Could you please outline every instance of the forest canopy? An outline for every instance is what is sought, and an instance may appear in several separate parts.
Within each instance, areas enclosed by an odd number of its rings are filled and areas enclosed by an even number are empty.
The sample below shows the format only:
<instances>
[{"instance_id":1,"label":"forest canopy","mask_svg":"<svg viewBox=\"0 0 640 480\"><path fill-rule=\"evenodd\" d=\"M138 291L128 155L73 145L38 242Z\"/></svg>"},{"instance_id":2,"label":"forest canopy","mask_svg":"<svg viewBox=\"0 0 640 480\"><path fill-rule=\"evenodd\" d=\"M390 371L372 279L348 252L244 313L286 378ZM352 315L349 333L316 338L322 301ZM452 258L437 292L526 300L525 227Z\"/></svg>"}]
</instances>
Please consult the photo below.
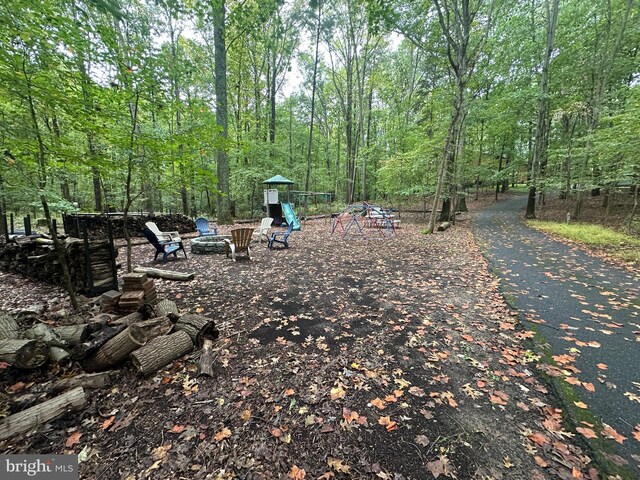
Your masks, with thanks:
<instances>
[{"instance_id":1,"label":"forest canopy","mask_svg":"<svg viewBox=\"0 0 640 480\"><path fill-rule=\"evenodd\" d=\"M220 219L253 214L262 202L262 181L278 173L295 181L297 190L331 193L344 203L369 199L414 200L428 197L450 209L460 194L472 194L478 187L506 188L512 183L526 183L536 193L554 191L577 198L576 218L582 196L598 188L606 192L637 186L640 176L640 87L639 83L640 5L632 0L532 0L528 1L490 0L258 0L201 2L190 0L42 0L16 0L0 4L4 25L0 32L0 208L4 211L39 212L46 203L54 211L146 210L215 215Z\"/></svg>"}]
</instances>

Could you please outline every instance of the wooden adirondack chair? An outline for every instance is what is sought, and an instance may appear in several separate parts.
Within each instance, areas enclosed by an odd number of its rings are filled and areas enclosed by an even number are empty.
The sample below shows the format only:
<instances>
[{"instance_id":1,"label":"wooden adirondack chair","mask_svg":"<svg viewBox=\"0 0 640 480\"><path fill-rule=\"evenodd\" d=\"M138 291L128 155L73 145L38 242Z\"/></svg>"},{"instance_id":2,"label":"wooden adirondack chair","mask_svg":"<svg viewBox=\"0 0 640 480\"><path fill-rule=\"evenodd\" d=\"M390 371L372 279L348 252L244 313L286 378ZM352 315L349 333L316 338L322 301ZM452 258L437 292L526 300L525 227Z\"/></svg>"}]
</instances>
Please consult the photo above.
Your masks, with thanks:
<instances>
[{"instance_id":1,"label":"wooden adirondack chair","mask_svg":"<svg viewBox=\"0 0 640 480\"><path fill-rule=\"evenodd\" d=\"M170 241L171 242L183 242L179 235L179 232L175 231L167 232L161 232L155 223L150 221L145 223L146 228L147 228L153 233L154 233L158 240L162 242Z\"/></svg>"},{"instance_id":2,"label":"wooden adirondack chair","mask_svg":"<svg viewBox=\"0 0 640 480\"><path fill-rule=\"evenodd\" d=\"M287 230L285 231L276 232L272 233L268 241L268 248L273 249L275 243L283 244L284 248L288 248L288 238L292 232L293 228L293 222L291 222Z\"/></svg>"},{"instance_id":3,"label":"wooden adirondack chair","mask_svg":"<svg viewBox=\"0 0 640 480\"><path fill-rule=\"evenodd\" d=\"M209 220L202 217L198 217L195 221L196 226L198 230L200 236L210 236L217 235L217 229L214 225L213 231L210 230L209 225Z\"/></svg>"},{"instance_id":4,"label":"wooden adirondack chair","mask_svg":"<svg viewBox=\"0 0 640 480\"><path fill-rule=\"evenodd\" d=\"M236 253L246 252L251 261L251 255L250 244L254 230L253 228L245 227L243 228L238 228L231 230L232 240L225 239L227 258L231 252L232 261L236 261Z\"/></svg>"},{"instance_id":5,"label":"wooden adirondack chair","mask_svg":"<svg viewBox=\"0 0 640 480\"><path fill-rule=\"evenodd\" d=\"M177 252L182 250L185 256L185 260L187 258L187 254L184 248L182 241L160 241L154 232L146 226L143 230L143 234L147 239L156 249L154 260L155 261L160 253L163 255L163 263L166 263L168 256L172 253L177 259Z\"/></svg>"},{"instance_id":6,"label":"wooden adirondack chair","mask_svg":"<svg viewBox=\"0 0 640 480\"><path fill-rule=\"evenodd\" d=\"M261 243L263 235L265 237L268 242L269 238L268 233L271 226L273 222L273 218L269 217L267 217L262 219L260 227L258 234L259 238L259 243Z\"/></svg>"}]
</instances>

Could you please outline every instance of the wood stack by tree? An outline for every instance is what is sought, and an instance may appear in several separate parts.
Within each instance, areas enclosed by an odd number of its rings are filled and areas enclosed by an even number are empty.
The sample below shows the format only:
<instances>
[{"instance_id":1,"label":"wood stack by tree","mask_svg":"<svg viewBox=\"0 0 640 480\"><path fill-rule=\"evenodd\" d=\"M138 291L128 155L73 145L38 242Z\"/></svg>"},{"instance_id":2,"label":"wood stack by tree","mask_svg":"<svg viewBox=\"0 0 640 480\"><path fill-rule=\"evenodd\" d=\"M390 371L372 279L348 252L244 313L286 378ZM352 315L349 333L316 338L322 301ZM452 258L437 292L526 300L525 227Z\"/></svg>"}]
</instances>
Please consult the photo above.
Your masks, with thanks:
<instances>
[{"instance_id":1,"label":"wood stack by tree","mask_svg":"<svg viewBox=\"0 0 640 480\"><path fill-rule=\"evenodd\" d=\"M76 215L65 215L64 220L64 226L66 232L75 236L80 236L83 223L86 225L88 235L90 239L102 239L107 237L108 227L108 222L111 221L113 236L115 238L124 238L124 217L121 215L112 215L81 214ZM146 222L153 221L161 231L177 231L181 233L187 233L196 231L194 220L184 215L178 214L165 214L159 215L139 214L127 213L127 220L128 230L131 236L141 235Z\"/></svg>"},{"instance_id":2,"label":"wood stack by tree","mask_svg":"<svg viewBox=\"0 0 640 480\"><path fill-rule=\"evenodd\" d=\"M52 241L41 235L33 235L28 237L18 237L11 241L0 246L0 269L21 274L47 282L63 286L62 271ZM64 242L73 288L76 292L89 294L102 292L113 287L114 271L114 262L112 258L112 250L108 241L97 241L88 243L88 252L85 248L83 240L67 237ZM117 250L113 253L117 256Z\"/></svg>"}]
</instances>

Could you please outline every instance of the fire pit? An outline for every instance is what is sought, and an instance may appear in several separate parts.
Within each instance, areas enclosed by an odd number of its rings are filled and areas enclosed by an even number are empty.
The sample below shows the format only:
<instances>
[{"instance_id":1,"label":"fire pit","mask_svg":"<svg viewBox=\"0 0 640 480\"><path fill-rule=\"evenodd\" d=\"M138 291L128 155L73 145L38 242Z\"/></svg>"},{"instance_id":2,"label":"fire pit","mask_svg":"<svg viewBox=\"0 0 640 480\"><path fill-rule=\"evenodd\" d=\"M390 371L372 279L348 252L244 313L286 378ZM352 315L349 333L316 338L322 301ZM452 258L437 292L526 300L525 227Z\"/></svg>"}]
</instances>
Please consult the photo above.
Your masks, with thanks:
<instances>
[{"instance_id":1,"label":"fire pit","mask_svg":"<svg viewBox=\"0 0 640 480\"><path fill-rule=\"evenodd\" d=\"M224 240L227 239L231 240L231 235L210 235L208 236L202 236L193 238L190 242L191 248L191 253L197 254L225 253L225 244Z\"/></svg>"}]
</instances>

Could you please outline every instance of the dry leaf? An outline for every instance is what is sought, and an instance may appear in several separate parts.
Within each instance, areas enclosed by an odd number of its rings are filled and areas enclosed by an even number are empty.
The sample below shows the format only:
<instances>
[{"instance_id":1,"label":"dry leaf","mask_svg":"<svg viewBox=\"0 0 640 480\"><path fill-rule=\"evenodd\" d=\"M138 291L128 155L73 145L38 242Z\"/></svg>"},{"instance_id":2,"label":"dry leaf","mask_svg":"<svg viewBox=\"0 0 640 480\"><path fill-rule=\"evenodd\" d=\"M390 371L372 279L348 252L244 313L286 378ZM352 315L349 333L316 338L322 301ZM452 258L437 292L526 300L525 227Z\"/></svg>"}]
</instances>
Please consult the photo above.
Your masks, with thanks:
<instances>
[{"instance_id":1,"label":"dry leaf","mask_svg":"<svg viewBox=\"0 0 640 480\"><path fill-rule=\"evenodd\" d=\"M69 436L65 443L65 447L70 448L74 445L79 443L82 435L81 431L77 431L75 432Z\"/></svg>"},{"instance_id":2,"label":"dry leaf","mask_svg":"<svg viewBox=\"0 0 640 480\"><path fill-rule=\"evenodd\" d=\"M246 409L242 411L240 416L243 421L246 422L251 418L252 413L250 409Z\"/></svg>"},{"instance_id":3,"label":"dry leaf","mask_svg":"<svg viewBox=\"0 0 640 480\"><path fill-rule=\"evenodd\" d=\"M305 478L306 474L305 470L298 467L294 464L288 474L288 478L292 479L293 480L302 480Z\"/></svg>"},{"instance_id":4,"label":"dry leaf","mask_svg":"<svg viewBox=\"0 0 640 480\"><path fill-rule=\"evenodd\" d=\"M104 420L101 426L102 429L105 430L109 428L113 423L115 420L115 415L114 415Z\"/></svg>"},{"instance_id":5,"label":"dry leaf","mask_svg":"<svg viewBox=\"0 0 640 480\"><path fill-rule=\"evenodd\" d=\"M378 422L380 425L385 426L386 430L390 432L397 429L397 422L391 420L389 416L385 416L379 418Z\"/></svg>"},{"instance_id":6,"label":"dry leaf","mask_svg":"<svg viewBox=\"0 0 640 480\"><path fill-rule=\"evenodd\" d=\"M342 387L343 386L338 386L336 387L331 389L330 394L331 401L332 400L336 400L345 397L346 393Z\"/></svg>"},{"instance_id":7,"label":"dry leaf","mask_svg":"<svg viewBox=\"0 0 640 480\"><path fill-rule=\"evenodd\" d=\"M584 403L580 401L576 402L574 400L574 404L578 407L584 409L588 409L588 406Z\"/></svg>"},{"instance_id":8,"label":"dry leaf","mask_svg":"<svg viewBox=\"0 0 640 480\"><path fill-rule=\"evenodd\" d=\"M172 448L172 444L168 444L166 445L160 446L156 448L152 451L152 459L155 461L162 461L166 460L168 451Z\"/></svg>"},{"instance_id":9,"label":"dry leaf","mask_svg":"<svg viewBox=\"0 0 640 480\"><path fill-rule=\"evenodd\" d=\"M617 443L622 444L627 438L618 433L617 431L610 426L606 424L602 424L604 425L604 427L601 433L607 437L608 438L612 439L617 442Z\"/></svg>"},{"instance_id":10,"label":"dry leaf","mask_svg":"<svg viewBox=\"0 0 640 480\"><path fill-rule=\"evenodd\" d=\"M220 442L225 439L230 437L232 432L231 431L231 430L225 427L220 431L215 434L214 439L215 441Z\"/></svg>"},{"instance_id":11,"label":"dry leaf","mask_svg":"<svg viewBox=\"0 0 640 480\"><path fill-rule=\"evenodd\" d=\"M340 459L330 458L329 457L328 462L329 467L336 471L336 472L348 474L350 473L350 466L346 465L343 460Z\"/></svg>"},{"instance_id":12,"label":"dry leaf","mask_svg":"<svg viewBox=\"0 0 640 480\"><path fill-rule=\"evenodd\" d=\"M577 427L576 430L587 438L597 438L597 436L595 432L590 428Z\"/></svg>"},{"instance_id":13,"label":"dry leaf","mask_svg":"<svg viewBox=\"0 0 640 480\"><path fill-rule=\"evenodd\" d=\"M186 426L182 425L174 425L169 431L169 433L181 433L185 430Z\"/></svg>"},{"instance_id":14,"label":"dry leaf","mask_svg":"<svg viewBox=\"0 0 640 480\"><path fill-rule=\"evenodd\" d=\"M382 410L386 408L386 403L382 400L379 398L377 397L369 403L376 407L380 410Z\"/></svg>"}]
</instances>

